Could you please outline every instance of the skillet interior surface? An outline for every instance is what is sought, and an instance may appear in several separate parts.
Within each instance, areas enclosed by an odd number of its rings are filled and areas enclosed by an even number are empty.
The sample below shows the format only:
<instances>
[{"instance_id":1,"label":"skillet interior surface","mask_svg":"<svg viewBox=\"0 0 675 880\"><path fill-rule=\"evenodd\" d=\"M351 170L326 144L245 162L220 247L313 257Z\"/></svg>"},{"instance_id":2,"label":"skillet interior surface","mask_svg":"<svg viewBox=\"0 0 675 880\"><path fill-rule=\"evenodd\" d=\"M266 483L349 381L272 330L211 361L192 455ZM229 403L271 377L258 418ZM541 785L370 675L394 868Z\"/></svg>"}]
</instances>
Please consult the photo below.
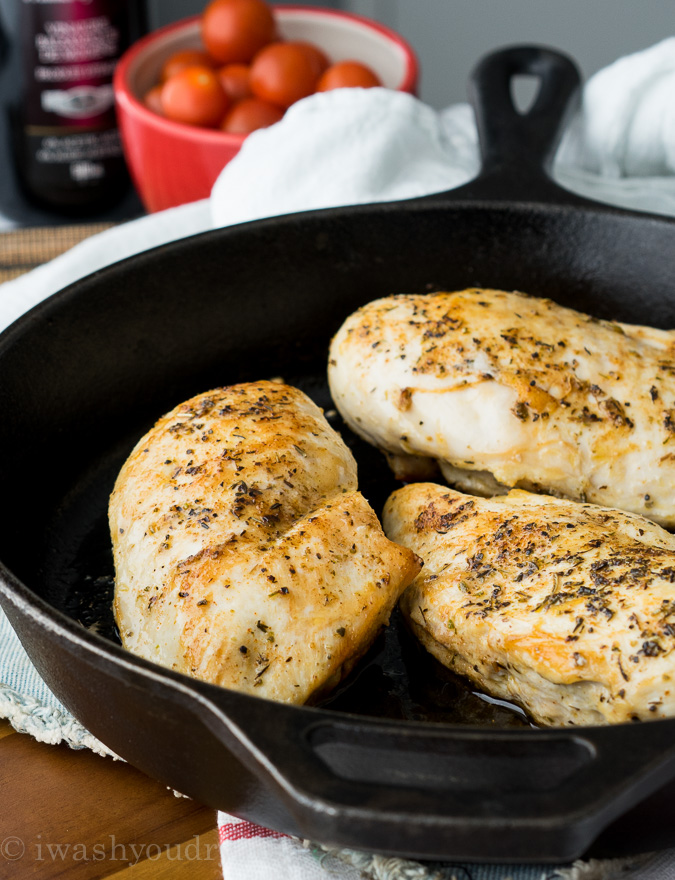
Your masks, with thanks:
<instances>
[{"instance_id":1,"label":"skillet interior surface","mask_svg":"<svg viewBox=\"0 0 675 880\"><path fill-rule=\"evenodd\" d=\"M573 197L556 204L541 204L535 186L522 192L520 201L478 200L467 190L399 204L347 208L287 217L211 232L142 254L89 276L38 307L7 331L0 341L0 405L5 416L0 422L0 557L10 573L54 609L90 628L91 662L86 670L63 676L69 656L54 663L57 693L91 730L143 770L200 799L285 830L336 842L413 855L552 860L580 854L602 826L657 786L653 781L604 811L602 822L566 839L552 819L536 843L505 821L486 847L482 829L502 807L482 802L476 809L483 826L458 829L456 839L443 839L422 821L424 802L415 794L402 798L409 836L399 838L362 815L357 835L352 812L327 831L318 818L308 829L304 813L269 806L248 776L229 782L231 802L216 785L217 743L204 739L206 775L184 758L185 720L175 706L153 710L153 700L163 701L161 676L147 675L147 689L125 707L119 693L93 696L94 686L110 684L108 662L116 637L108 610L112 569L106 522L107 499L119 466L143 432L164 412L191 395L219 385L278 376L303 388L325 409L332 408L325 380L328 341L347 315L363 303L386 294L482 286L526 291L604 318L675 328L675 222L589 205ZM438 689L420 695L382 682L399 674L410 656L409 645L392 645L391 636L373 670L381 698L376 714L407 719L438 704ZM41 632L26 599L26 611L17 604L14 618L41 671L48 672L52 653L61 650L60 633L69 631L59 614L47 611L48 626ZM360 484L377 511L394 484L379 454L351 438L359 465ZM452 715L457 701L449 698L449 714L431 719L519 725L520 719L505 708L481 719ZM370 683L360 680L349 695L340 696L333 707L357 712ZM634 752L634 726L596 736ZM574 765L584 748L571 738L557 738L564 760ZM643 725L663 738L672 743L673 721ZM301 717L270 705L278 720ZM609 799L617 773L604 773ZM247 760L266 768L266 758L257 754ZM513 772L508 771L505 786L513 796ZM439 687L452 697L452 686L441 678ZM161 722L164 754L155 744ZM249 700L252 718L263 701ZM384 803L372 798L373 816ZM464 790L466 810L471 813L472 800ZM396 805L396 795L390 791L385 802ZM608 848L618 850L616 835ZM418 659L409 662L414 676Z\"/></svg>"},{"instance_id":2,"label":"skillet interior surface","mask_svg":"<svg viewBox=\"0 0 675 880\"><path fill-rule=\"evenodd\" d=\"M227 233L207 235L189 243L185 254L174 257L172 246L148 259L146 268L131 260L115 279L97 278L95 293L83 293L71 307L79 313L47 318L45 327L55 352L44 338L28 343L52 369L44 369L43 401L35 400L31 410L58 423L69 405L56 397L59 388L77 408L73 422L59 427L60 445L41 449L39 457L54 483L57 472L65 478L47 510L41 505L42 537L29 553L12 538L0 551L23 582L34 585L48 602L88 628L119 643L110 608L114 577L107 520L107 500L119 468L138 438L165 411L192 394L217 385L278 376L306 391L326 412L352 448L359 464L360 487L379 514L388 494L397 487L383 456L348 430L334 410L326 380L327 348L332 334L351 311L371 299L388 293L481 286L527 290L596 315L637 322L662 311L661 326L670 325L667 301L646 277L627 282L625 266L616 266L617 276L605 290L599 291L597 248L582 257L585 266L568 268L580 240L598 242L598 229L613 222L635 247L635 232L624 219L609 215L590 224L560 210L456 209L456 213L430 206L406 207L405 223L386 207L336 219L316 216L304 242L284 243L284 232L295 232L296 221L287 221L285 230L271 224L259 243L260 257L242 247L236 235L228 248ZM374 648L365 675L357 674L330 707L387 717L522 726L527 724L521 713L480 699L411 641L399 622ZM555 275L550 240L558 241L565 272ZM272 277L256 277L261 255L271 268ZM31 515L12 504L11 519L18 523ZM11 468L26 488L27 463ZM390 243L400 240L406 228L406 255ZM4 497L31 496L15 487ZM393 227L390 238L381 236L381 224ZM485 219L490 220L487 248L483 232ZM82 296L92 313L80 315ZM15 437L15 455L26 446ZM303 258L288 260L288 254L307 252ZM368 233L377 229L376 241L368 242ZM81 408L91 413L83 424ZM603 229L614 242L617 232Z\"/></svg>"}]
</instances>

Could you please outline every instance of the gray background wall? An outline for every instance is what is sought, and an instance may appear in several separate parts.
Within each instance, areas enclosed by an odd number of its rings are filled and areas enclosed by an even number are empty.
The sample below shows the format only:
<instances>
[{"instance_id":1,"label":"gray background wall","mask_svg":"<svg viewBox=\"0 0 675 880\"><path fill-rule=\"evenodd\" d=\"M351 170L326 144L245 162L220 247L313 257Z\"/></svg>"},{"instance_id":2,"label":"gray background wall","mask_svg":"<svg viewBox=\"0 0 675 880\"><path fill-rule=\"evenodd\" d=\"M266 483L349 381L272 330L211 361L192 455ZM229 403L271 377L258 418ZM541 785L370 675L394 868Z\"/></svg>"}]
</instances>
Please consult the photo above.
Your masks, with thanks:
<instances>
[{"instance_id":1,"label":"gray background wall","mask_svg":"<svg viewBox=\"0 0 675 880\"><path fill-rule=\"evenodd\" d=\"M316 1L305 5L339 6L369 16L396 29L412 44L420 57L422 73L420 97L434 106L441 107L465 99L467 78L472 67L481 56L495 47L517 42L534 42L547 44L564 50L576 59L585 77L624 54L645 48L668 36L675 36L675 3L671 0L336 0L322 4ZM150 0L150 19L154 26L201 11L206 0Z\"/></svg>"}]
</instances>

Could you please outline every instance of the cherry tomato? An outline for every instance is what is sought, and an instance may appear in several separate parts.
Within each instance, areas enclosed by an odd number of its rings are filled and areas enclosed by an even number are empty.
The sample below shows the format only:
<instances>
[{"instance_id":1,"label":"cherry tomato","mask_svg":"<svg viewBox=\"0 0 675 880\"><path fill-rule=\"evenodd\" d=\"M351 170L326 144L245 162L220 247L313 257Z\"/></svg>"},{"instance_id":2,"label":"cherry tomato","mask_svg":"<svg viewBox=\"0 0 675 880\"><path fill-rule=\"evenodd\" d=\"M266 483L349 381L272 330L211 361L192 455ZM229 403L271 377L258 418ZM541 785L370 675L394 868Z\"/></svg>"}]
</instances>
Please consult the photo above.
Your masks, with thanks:
<instances>
[{"instance_id":1,"label":"cherry tomato","mask_svg":"<svg viewBox=\"0 0 675 880\"><path fill-rule=\"evenodd\" d=\"M230 102L224 91L216 73L211 68L200 66L186 67L169 79L162 87L161 101L164 115L173 120L195 126L215 127L219 125L229 107Z\"/></svg>"},{"instance_id":2,"label":"cherry tomato","mask_svg":"<svg viewBox=\"0 0 675 880\"><path fill-rule=\"evenodd\" d=\"M164 115L161 101L162 85L155 85L144 95L143 102L146 107L155 113L160 115Z\"/></svg>"},{"instance_id":3,"label":"cherry tomato","mask_svg":"<svg viewBox=\"0 0 675 880\"><path fill-rule=\"evenodd\" d=\"M346 60L335 64L328 68L321 76L316 87L316 91L324 91L346 87L361 87L365 88L381 86L381 81L371 69L362 63L355 61Z\"/></svg>"},{"instance_id":4,"label":"cherry tomato","mask_svg":"<svg viewBox=\"0 0 675 880\"><path fill-rule=\"evenodd\" d=\"M249 79L250 75L250 66L238 63L223 66L218 71L218 75L221 83L228 97L234 102L252 96Z\"/></svg>"},{"instance_id":5,"label":"cherry tomato","mask_svg":"<svg viewBox=\"0 0 675 880\"><path fill-rule=\"evenodd\" d=\"M271 44L260 51L253 60L250 77L251 89L254 95L282 107L286 108L296 101L314 92L318 79L316 62L306 51L306 44L299 45L291 42Z\"/></svg>"},{"instance_id":6,"label":"cherry tomato","mask_svg":"<svg viewBox=\"0 0 675 880\"><path fill-rule=\"evenodd\" d=\"M312 62L317 72L317 79L329 66L329 60L323 51L313 44L304 42L296 42L293 44L302 49Z\"/></svg>"},{"instance_id":7,"label":"cherry tomato","mask_svg":"<svg viewBox=\"0 0 675 880\"><path fill-rule=\"evenodd\" d=\"M186 67L196 65L210 67L214 67L214 62L206 52L196 49L186 49L175 52L167 59L162 67L160 74L160 82L164 82Z\"/></svg>"},{"instance_id":8,"label":"cherry tomato","mask_svg":"<svg viewBox=\"0 0 675 880\"><path fill-rule=\"evenodd\" d=\"M201 22L202 40L208 52L221 64L240 62L249 62L257 52L275 38L275 24L271 9L263 0L211 0L202 15Z\"/></svg>"},{"instance_id":9,"label":"cherry tomato","mask_svg":"<svg viewBox=\"0 0 675 880\"><path fill-rule=\"evenodd\" d=\"M220 127L225 132L246 134L258 129L267 127L279 121L283 116L283 110L277 106L261 99L253 97L244 99L235 104L227 114Z\"/></svg>"}]
</instances>

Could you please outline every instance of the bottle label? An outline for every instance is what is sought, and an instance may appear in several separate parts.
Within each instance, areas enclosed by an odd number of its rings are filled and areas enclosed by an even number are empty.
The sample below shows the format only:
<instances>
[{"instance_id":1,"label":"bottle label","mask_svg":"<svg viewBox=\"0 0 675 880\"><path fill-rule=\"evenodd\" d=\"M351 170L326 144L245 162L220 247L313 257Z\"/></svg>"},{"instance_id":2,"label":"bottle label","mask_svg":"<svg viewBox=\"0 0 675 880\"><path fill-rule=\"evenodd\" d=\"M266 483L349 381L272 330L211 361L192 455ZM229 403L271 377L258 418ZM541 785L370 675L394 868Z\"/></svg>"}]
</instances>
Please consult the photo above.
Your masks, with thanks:
<instances>
[{"instance_id":1,"label":"bottle label","mask_svg":"<svg viewBox=\"0 0 675 880\"><path fill-rule=\"evenodd\" d=\"M127 0L22 0L22 53L26 88L22 108L22 117L28 169L35 185L65 187L92 184L104 179L111 169L110 162L121 163L122 151L115 115L112 78L117 60L129 42Z\"/></svg>"}]
</instances>

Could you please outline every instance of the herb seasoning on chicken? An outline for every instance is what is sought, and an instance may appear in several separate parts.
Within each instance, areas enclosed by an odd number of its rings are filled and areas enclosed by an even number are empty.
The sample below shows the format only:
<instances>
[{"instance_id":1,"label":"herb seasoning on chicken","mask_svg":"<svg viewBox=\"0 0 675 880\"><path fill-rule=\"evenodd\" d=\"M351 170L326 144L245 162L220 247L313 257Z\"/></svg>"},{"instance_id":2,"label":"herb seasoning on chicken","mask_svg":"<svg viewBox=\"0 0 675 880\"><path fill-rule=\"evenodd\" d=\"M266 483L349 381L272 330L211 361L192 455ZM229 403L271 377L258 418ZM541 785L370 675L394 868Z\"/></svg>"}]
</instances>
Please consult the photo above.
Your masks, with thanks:
<instances>
[{"instance_id":1,"label":"herb seasoning on chicken","mask_svg":"<svg viewBox=\"0 0 675 880\"><path fill-rule=\"evenodd\" d=\"M386 535L422 556L426 565L401 599L401 607L416 635L435 657L491 695L520 703L538 723L549 725L600 724L675 716L675 537L647 519L615 510L515 490L491 499L472 497L432 483L418 483L393 492L385 505L384 520Z\"/></svg>"},{"instance_id":2,"label":"herb seasoning on chicken","mask_svg":"<svg viewBox=\"0 0 675 880\"><path fill-rule=\"evenodd\" d=\"M421 567L415 555L387 540L372 509L357 489L356 466L350 451L308 397L295 388L274 382L259 382L216 389L185 402L164 417L140 440L121 470L110 501L109 515L116 571L114 612L124 646L142 657L203 680L277 700L301 703L333 687L367 648L388 618L396 600Z\"/></svg>"},{"instance_id":3,"label":"herb seasoning on chicken","mask_svg":"<svg viewBox=\"0 0 675 880\"><path fill-rule=\"evenodd\" d=\"M675 526L675 332L601 321L543 299L492 290L471 289L460 292L393 296L367 304L347 319L332 342L328 375L335 404L351 428L386 452L397 475L410 479L429 479L437 461L448 483L478 494L491 495L518 487L629 510L669 526Z\"/></svg>"}]
</instances>

